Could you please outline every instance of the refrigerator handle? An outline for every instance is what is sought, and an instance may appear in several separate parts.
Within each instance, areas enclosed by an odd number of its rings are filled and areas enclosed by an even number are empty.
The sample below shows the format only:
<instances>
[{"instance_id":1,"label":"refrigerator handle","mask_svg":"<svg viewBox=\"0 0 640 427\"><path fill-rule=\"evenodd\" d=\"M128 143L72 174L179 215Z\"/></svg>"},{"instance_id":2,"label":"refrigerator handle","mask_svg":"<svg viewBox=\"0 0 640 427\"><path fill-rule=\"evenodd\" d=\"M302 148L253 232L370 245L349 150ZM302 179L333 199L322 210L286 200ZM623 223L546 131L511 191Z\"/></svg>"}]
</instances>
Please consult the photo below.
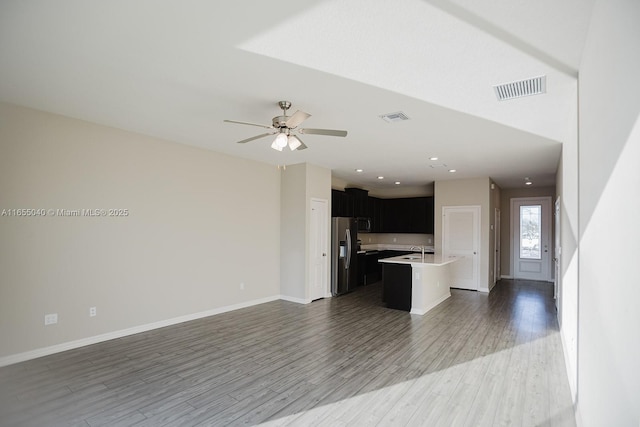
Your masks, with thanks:
<instances>
[{"instance_id":1,"label":"refrigerator handle","mask_svg":"<svg viewBox=\"0 0 640 427\"><path fill-rule=\"evenodd\" d=\"M351 255L351 236L350 229L346 228L346 235L347 249L346 247L347 255L345 265L345 269L349 269L350 265Z\"/></svg>"}]
</instances>

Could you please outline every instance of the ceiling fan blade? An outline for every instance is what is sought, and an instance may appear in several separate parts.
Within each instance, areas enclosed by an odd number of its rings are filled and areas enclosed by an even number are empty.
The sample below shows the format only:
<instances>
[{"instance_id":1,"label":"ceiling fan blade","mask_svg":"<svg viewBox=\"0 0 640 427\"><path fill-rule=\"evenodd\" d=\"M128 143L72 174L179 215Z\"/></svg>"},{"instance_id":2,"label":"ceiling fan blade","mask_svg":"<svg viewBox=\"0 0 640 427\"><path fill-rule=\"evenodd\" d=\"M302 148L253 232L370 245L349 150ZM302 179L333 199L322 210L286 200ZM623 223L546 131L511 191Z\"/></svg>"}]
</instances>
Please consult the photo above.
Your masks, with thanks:
<instances>
[{"instance_id":1,"label":"ceiling fan blade","mask_svg":"<svg viewBox=\"0 0 640 427\"><path fill-rule=\"evenodd\" d=\"M238 124L255 126L269 129L273 129L273 126L270 126L259 124L247 122L238 121L230 120L222 120L225 122Z\"/></svg>"},{"instance_id":2,"label":"ceiling fan blade","mask_svg":"<svg viewBox=\"0 0 640 427\"><path fill-rule=\"evenodd\" d=\"M266 133L256 136L239 141L236 142L238 143L245 143L261 138L271 135L275 134L275 132L269 132L271 133Z\"/></svg>"},{"instance_id":3,"label":"ceiling fan blade","mask_svg":"<svg viewBox=\"0 0 640 427\"><path fill-rule=\"evenodd\" d=\"M311 116L311 115L305 112L298 110L293 115L289 117L285 123L287 127L292 128L294 128Z\"/></svg>"},{"instance_id":4,"label":"ceiling fan blade","mask_svg":"<svg viewBox=\"0 0 640 427\"><path fill-rule=\"evenodd\" d=\"M306 128L308 129L301 129L300 128L299 133L303 134L307 134L326 135L331 136L344 137L347 135L347 131L342 130L320 129L310 129Z\"/></svg>"},{"instance_id":5,"label":"ceiling fan blade","mask_svg":"<svg viewBox=\"0 0 640 427\"><path fill-rule=\"evenodd\" d=\"M291 135L289 140L289 147L293 150L303 150L307 148L308 148L302 141L300 138L294 135ZM293 144L291 140L292 139L294 140Z\"/></svg>"}]
</instances>

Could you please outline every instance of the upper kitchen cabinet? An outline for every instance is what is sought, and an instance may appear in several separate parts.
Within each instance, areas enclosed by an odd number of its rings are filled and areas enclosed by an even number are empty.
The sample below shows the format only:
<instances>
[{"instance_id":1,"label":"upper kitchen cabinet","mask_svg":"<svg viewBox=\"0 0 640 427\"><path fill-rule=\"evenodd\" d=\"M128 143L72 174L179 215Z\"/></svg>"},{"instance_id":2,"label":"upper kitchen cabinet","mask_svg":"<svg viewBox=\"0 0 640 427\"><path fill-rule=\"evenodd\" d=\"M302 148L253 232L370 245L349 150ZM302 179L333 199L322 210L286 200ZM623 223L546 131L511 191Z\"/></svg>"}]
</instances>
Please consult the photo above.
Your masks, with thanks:
<instances>
[{"instance_id":1,"label":"upper kitchen cabinet","mask_svg":"<svg viewBox=\"0 0 640 427\"><path fill-rule=\"evenodd\" d=\"M365 217L371 219L371 232L378 233L411 233L434 234L434 197L397 198L393 199L382 199L368 196L368 191L355 188L348 188L343 191L332 189L332 216L353 217Z\"/></svg>"},{"instance_id":2,"label":"upper kitchen cabinet","mask_svg":"<svg viewBox=\"0 0 640 427\"><path fill-rule=\"evenodd\" d=\"M352 196L353 206L353 216L358 217L370 217L368 202L368 191L357 188L345 188L345 194Z\"/></svg>"},{"instance_id":3,"label":"upper kitchen cabinet","mask_svg":"<svg viewBox=\"0 0 640 427\"><path fill-rule=\"evenodd\" d=\"M354 217L354 205L353 196L343 191L332 189L332 217Z\"/></svg>"},{"instance_id":4,"label":"upper kitchen cabinet","mask_svg":"<svg viewBox=\"0 0 640 427\"><path fill-rule=\"evenodd\" d=\"M382 221L382 199L374 197L368 197L367 203L368 205L368 213L366 216L371 219L371 232L377 233L382 232L383 228Z\"/></svg>"},{"instance_id":5,"label":"upper kitchen cabinet","mask_svg":"<svg viewBox=\"0 0 640 427\"><path fill-rule=\"evenodd\" d=\"M434 208L433 197L417 197L413 198L382 199L382 223L381 232L392 233L416 233L433 234L434 226Z\"/></svg>"}]
</instances>

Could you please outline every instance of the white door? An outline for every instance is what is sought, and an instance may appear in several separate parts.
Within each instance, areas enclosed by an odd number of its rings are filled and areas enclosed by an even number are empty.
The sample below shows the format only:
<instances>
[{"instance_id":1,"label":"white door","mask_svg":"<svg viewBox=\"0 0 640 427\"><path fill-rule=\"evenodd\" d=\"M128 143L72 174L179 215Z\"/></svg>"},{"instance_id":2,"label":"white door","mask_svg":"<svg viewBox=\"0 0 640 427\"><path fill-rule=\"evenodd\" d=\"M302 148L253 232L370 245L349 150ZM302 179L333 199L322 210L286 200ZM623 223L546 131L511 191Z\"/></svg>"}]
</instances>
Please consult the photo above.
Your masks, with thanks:
<instances>
[{"instance_id":1,"label":"white door","mask_svg":"<svg viewBox=\"0 0 640 427\"><path fill-rule=\"evenodd\" d=\"M310 269L309 288L310 300L315 300L329 295L328 272L328 259L327 255L328 249L328 204L327 200L317 199L311 199L310 232Z\"/></svg>"},{"instance_id":2,"label":"white door","mask_svg":"<svg viewBox=\"0 0 640 427\"><path fill-rule=\"evenodd\" d=\"M445 206L443 210L443 256L446 258L455 256L461 259L451 264L452 282L452 287L464 289L478 290L479 284L479 266L480 254L479 250L480 238L480 206L459 206L455 207Z\"/></svg>"},{"instance_id":3,"label":"white door","mask_svg":"<svg viewBox=\"0 0 640 427\"><path fill-rule=\"evenodd\" d=\"M556 304L556 310L559 310L561 305L559 299L561 285L560 280L561 276L560 272L561 240L560 241L561 233L560 199L558 197L555 202L554 211L555 239L553 264L554 266L554 296Z\"/></svg>"},{"instance_id":4,"label":"white door","mask_svg":"<svg viewBox=\"0 0 640 427\"><path fill-rule=\"evenodd\" d=\"M501 228L501 216L500 209L496 208L494 214L494 275L493 279L495 284L500 279L501 275L500 271L501 269L500 260L501 262L501 245L500 240L501 236L500 232Z\"/></svg>"},{"instance_id":5,"label":"white door","mask_svg":"<svg viewBox=\"0 0 640 427\"><path fill-rule=\"evenodd\" d=\"M511 211L513 244L512 245L513 255L512 259L513 265L512 271L514 278L546 281L550 281L550 263L551 208L551 197L540 197L538 198L511 198Z\"/></svg>"}]
</instances>

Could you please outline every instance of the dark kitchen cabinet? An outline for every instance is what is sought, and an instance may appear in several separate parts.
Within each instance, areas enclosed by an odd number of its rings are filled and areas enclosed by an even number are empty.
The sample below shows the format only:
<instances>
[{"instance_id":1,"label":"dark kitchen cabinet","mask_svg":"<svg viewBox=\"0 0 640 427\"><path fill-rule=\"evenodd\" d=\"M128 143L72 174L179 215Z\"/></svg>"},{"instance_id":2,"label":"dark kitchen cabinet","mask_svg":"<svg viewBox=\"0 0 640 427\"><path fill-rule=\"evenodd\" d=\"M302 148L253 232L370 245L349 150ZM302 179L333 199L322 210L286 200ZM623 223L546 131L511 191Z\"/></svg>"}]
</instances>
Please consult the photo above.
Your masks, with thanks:
<instances>
[{"instance_id":1,"label":"dark kitchen cabinet","mask_svg":"<svg viewBox=\"0 0 640 427\"><path fill-rule=\"evenodd\" d=\"M371 231L375 233L383 232L382 219L382 199L374 197L368 197L367 203L368 207L366 216L371 219L372 224L371 227Z\"/></svg>"},{"instance_id":2,"label":"dark kitchen cabinet","mask_svg":"<svg viewBox=\"0 0 640 427\"><path fill-rule=\"evenodd\" d=\"M362 286L366 284L366 278L368 265L367 264L367 258L365 253L358 253L357 258L357 286Z\"/></svg>"},{"instance_id":3,"label":"dark kitchen cabinet","mask_svg":"<svg viewBox=\"0 0 640 427\"><path fill-rule=\"evenodd\" d=\"M379 258L379 253L376 251L366 252L365 259L365 284L367 285L378 282L381 278L381 266L378 262Z\"/></svg>"},{"instance_id":4,"label":"dark kitchen cabinet","mask_svg":"<svg viewBox=\"0 0 640 427\"><path fill-rule=\"evenodd\" d=\"M434 209L434 197L425 197L426 207L426 215L425 234L434 234L434 222L435 218Z\"/></svg>"},{"instance_id":5,"label":"dark kitchen cabinet","mask_svg":"<svg viewBox=\"0 0 640 427\"><path fill-rule=\"evenodd\" d=\"M332 189L332 217L354 217L354 206L353 195L347 193L343 191Z\"/></svg>"},{"instance_id":6,"label":"dark kitchen cabinet","mask_svg":"<svg viewBox=\"0 0 640 427\"><path fill-rule=\"evenodd\" d=\"M382 223L381 232L394 233L418 233L433 234L433 197L418 197L414 198L382 199Z\"/></svg>"},{"instance_id":7,"label":"dark kitchen cabinet","mask_svg":"<svg viewBox=\"0 0 640 427\"><path fill-rule=\"evenodd\" d=\"M358 217L369 217L368 200L368 191L357 188L345 188L345 193L351 196L352 201L353 205L353 216Z\"/></svg>"},{"instance_id":8,"label":"dark kitchen cabinet","mask_svg":"<svg viewBox=\"0 0 640 427\"><path fill-rule=\"evenodd\" d=\"M411 311L412 287L412 267L409 265L384 263L383 268L383 301L386 305L389 308L407 311Z\"/></svg>"},{"instance_id":9,"label":"dark kitchen cabinet","mask_svg":"<svg viewBox=\"0 0 640 427\"><path fill-rule=\"evenodd\" d=\"M371 232L378 233L411 233L434 234L434 197L426 197L383 199L368 196L368 191L356 188L348 188L343 191L332 189L332 217L363 217L371 219Z\"/></svg>"}]
</instances>

